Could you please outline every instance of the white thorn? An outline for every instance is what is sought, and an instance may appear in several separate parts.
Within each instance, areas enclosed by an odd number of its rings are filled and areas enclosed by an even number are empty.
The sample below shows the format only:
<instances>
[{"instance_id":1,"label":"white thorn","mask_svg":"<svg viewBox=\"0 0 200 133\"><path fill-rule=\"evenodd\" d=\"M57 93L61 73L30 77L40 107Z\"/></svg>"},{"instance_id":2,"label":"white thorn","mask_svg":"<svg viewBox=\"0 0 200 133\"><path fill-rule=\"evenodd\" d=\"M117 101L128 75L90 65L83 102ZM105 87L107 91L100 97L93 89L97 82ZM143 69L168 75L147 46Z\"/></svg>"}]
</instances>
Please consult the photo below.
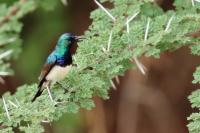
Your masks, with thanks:
<instances>
[{"instance_id":1,"label":"white thorn","mask_svg":"<svg viewBox=\"0 0 200 133\"><path fill-rule=\"evenodd\" d=\"M128 34L130 32L130 28L129 23L126 23L127 31Z\"/></svg>"},{"instance_id":2,"label":"white thorn","mask_svg":"<svg viewBox=\"0 0 200 133\"><path fill-rule=\"evenodd\" d=\"M148 21L146 27L144 39L146 41L148 37L149 29L150 22L150 18L148 18Z\"/></svg>"},{"instance_id":3,"label":"white thorn","mask_svg":"<svg viewBox=\"0 0 200 133\"><path fill-rule=\"evenodd\" d=\"M195 0L191 0L192 6L194 7L195 6L194 1Z\"/></svg>"},{"instance_id":4,"label":"white thorn","mask_svg":"<svg viewBox=\"0 0 200 133\"><path fill-rule=\"evenodd\" d=\"M139 11L134 14L128 19L127 19L126 23L129 23L141 12Z\"/></svg>"},{"instance_id":5,"label":"white thorn","mask_svg":"<svg viewBox=\"0 0 200 133\"><path fill-rule=\"evenodd\" d=\"M11 120L9 112L5 101L4 97L2 97L3 102L6 113L8 119Z\"/></svg>"},{"instance_id":6,"label":"white thorn","mask_svg":"<svg viewBox=\"0 0 200 133\"><path fill-rule=\"evenodd\" d=\"M20 106L20 104L16 97L15 96L15 100L18 106Z\"/></svg>"},{"instance_id":7,"label":"white thorn","mask_svg":"<svg viewBox=\"0 0 200 133\"><path fill-rule=\"evenodd\" d=\"M104 5L100 4L97 0L94 0L95 3L105 12L106 12L107 15L114 21L116 21L116 19L109 11L105 9L106 8L102 6Z\"/></svg>"},{"instance_id":8,"label":"white thorn","mask_svg":"<svg viewBox=\"0 0 200 133\"><path fill-rule=\"evenodd\" d=\"M12 101L8 100L9 103L15 107L18 108L18 106L14 103Z\"/></svg>"},{"instance_id":9,"label":"white thorn","mask_svg":"<svg viewBox=\"0 0 200 133\"><path fill-rule=\"evenodd\" d=\"M107 49L108 53L110 50L112 39L113 30L112 32L111 30L109 37Z\"/></svg>"},{"instance_id":10,"label":"white thorn","mask_svg":"<svg viewBox=\"0 0 200 133\"><path fill-rule=\"evenodd\" d=\"M0 76L6 76L11 75L9 74L11 73L7 72L2 71L1 73L0 71Z\"/></svg>"},{"instance_id":11,"label":"white thorn","mask_svg":"<svg viewBox=\"0 0 200 133\"><path fill-rule=\"evenodd\" d=\"M50 121L46 120L41 121L44 123L50 123Z\"/></svg>"},{"instance_id":12,"label":"white thorn","mask_svg":"<svg viewBox=\"0 0 200 133\"><path fill-rule=\"evenodd\" d=\"M14 50L9 50L5 52L0 54L0 60L6 57L12 53L13 51Z\"/></svg>"},{"instance_id":13,"label":"white thorn","mask_svg":"<svg viewBox=\"0 0 200 133\"><path fill-rule=\"evenodd\" d=\"M127 32L128 34L130 30L129 25L129 24L140 12L139 11L137 12L132 16L128 19L128 17L126 23L127 28Z\"/></svg>"},{"instance_id":14,"label":"white thorn","mask_svg":"<svg viewBox=\"0 0 200 133\"><path fill-rule=\"evenodd\" d=\"M102 45L102 49L105 54L107 51Z\"/></svg>"},{"instance_id":15,"label":"white thorn","mask_svg":"<svg viewBox=\"0 0 200 133\"><path fill-rule=\"evenodd\" d=\"M66 0L61 0L61 1L66 7L68 5L68 1Z\"/></svg>"},{"instance_id":16,"label":"white thorn","mask_svg":"<svg viewBox=\"0 0 200 133\"><path fill-rule=\"evenodd\" d=\"M0 78L0 82L1 84L5 84L5 82L3 78L1 76Z\"/></svg>"},{"instance_id":17,"label":"white thorn","mask_svg":"<svg viewBox=\"0 0 200 133\"><path fill-rule=\"evenodd\" d=\"M15 42L17 38L16 37L12 37L14 38L7 39L6 42L1 43L0 41L0 46L10 43L14 42L14 40Z\"/></svg>"},{"instance_id":18,"label":"white thorn","mask_svg":"<svg viewBox=\"0 0 200 133\"><path fill-rule=\"evenodd\" d=\"M147 74L146 73L145 70L146 72L146 67L140 62L139 61L135 56L134 59L134 60L137 66L143 75Z\"/></svg>"},{"instance_id":19,"label":"white thorn","mask_svg":"<svg viewBox=\"0 0 200 133\"><path fill-rule=\"evenodd\" d=\"M119 76L116 76L115 79L118 85L119 84L120 84Z\"/></svg>"},{"instance_id":20,"label":"white thorn","mask_svg":"<svg viewBox=\"0 0 200 133\"><path fill-rule=\"evenodd\" d=\"M166 27L165 32L167 32L169 30L171 23L175 16L174 14L169 20Z\"/></svg>"},{"instance_id":21,"label":"white thorn","mask_svg":"<svg viewBox=\"0 0 200 133\"><path fill-rule=\"evenodd\" d=\"M50 90L48 85L47 88L47 89L50 100L54 103L55 103L52 97L51 91Z\"/></svg>"},{"instance_id":22,"label":"white thorn","mask_svg":"<svg viewBox=\"0 0 200 133\"><path fill-rule=\"evenodd\" d=\"M117 88L113 81L111 79L110 81L112 86L115 91Z\"/></svg>"}]
</instances>

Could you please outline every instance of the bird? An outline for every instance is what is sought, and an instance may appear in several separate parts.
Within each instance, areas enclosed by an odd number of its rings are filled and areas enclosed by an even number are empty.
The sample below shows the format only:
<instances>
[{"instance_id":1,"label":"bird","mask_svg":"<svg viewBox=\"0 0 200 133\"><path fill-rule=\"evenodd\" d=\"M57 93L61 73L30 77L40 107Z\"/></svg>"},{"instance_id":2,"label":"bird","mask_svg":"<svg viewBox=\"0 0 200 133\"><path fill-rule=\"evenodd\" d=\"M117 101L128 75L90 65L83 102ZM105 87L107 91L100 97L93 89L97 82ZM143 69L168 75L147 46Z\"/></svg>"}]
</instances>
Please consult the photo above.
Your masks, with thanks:
<instances>
[{"instance_id":1,"label":"bird","mask_svg":"<svg viewBox=\"0 0 200 133\"><path fill-rule=\"evenodd\" d=\"M77 36L72 33L63 33L59 38L54 49L49 55L46 60L45 64L44 64L39 77L38 88L37 86L38 90L37 92L34 96L32 100L33 103L42 93L45 88L49 87L49 89L51 85L65 78L67 74L72 66L72 55L70 51L71 47L75 42L81 38L81 36Z\"/></svg>"}]
</instances>

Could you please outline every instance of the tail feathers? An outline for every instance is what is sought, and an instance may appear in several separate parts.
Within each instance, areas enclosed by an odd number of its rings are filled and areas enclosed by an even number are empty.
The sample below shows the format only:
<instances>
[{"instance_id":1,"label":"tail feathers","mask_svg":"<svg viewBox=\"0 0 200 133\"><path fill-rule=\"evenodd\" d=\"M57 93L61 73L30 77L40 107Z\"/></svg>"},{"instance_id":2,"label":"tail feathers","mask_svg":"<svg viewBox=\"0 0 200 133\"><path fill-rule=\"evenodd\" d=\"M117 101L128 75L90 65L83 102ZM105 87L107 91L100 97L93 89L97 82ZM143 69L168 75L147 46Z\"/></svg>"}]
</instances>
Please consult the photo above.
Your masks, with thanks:
<instances>
[{"instance_id":1,"label":"tail feathers","mask_svg":"<svg viewBox=\"0 0 200 133\"><path fill-rule=\"evenodd\" d=\"M38 90L34 97L31 101L34 102L37 98L38 97L41 95L44 89L42 89L42 86L45 81L45 79L43 79L39 82L38 86Z\"/></svg>"}]
</instances>

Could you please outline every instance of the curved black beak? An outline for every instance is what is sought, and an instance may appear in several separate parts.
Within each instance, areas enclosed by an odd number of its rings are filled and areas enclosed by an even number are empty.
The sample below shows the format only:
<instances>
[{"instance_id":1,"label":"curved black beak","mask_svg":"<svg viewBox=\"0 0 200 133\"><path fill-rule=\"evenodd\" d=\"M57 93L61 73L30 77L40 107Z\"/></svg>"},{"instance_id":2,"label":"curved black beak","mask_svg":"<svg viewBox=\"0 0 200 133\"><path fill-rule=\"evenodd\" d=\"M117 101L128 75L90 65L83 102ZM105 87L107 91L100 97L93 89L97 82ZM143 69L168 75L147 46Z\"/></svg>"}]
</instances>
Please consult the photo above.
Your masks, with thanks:
<instances>
[{"instance_id":1,"label":"curved black beak","mask_svg":"<svg viewBox=\"0 0 200 133\"><path fill-rule=\"evenodd\" d=\"M75 40L80 40L85 38L82 36L75 36Z\"/></svg>"}]
</instances>

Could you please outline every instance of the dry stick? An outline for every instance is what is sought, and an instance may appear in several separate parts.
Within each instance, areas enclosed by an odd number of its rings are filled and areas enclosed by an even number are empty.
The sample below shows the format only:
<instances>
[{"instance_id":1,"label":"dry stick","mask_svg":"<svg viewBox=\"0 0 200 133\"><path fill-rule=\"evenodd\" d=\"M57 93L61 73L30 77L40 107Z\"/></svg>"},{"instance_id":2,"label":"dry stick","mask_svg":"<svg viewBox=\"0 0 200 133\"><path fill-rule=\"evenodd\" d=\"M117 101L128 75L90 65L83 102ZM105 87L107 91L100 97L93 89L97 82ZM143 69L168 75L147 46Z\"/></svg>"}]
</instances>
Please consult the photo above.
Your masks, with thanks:
<instances>
[{"instance_id":1,"label":"dry stick","mask_svg":"<svg viewBox=\"0 0 200 133\"><path fill-rule=\"evenodd\" d=\"M93 1L107 14L113 21L116 21L116 19L104 6L96 0Z\"/></svg>"},{"instance_id":2,"label":"dry stick","mask_svg":"<svg viewBox=\"0 0 200 133\"><path fill-rule=\"evenodd\" d=\"M174 19L175 15L173 15L169 20L166 27L165 31L166 33L169 29L171 25L172 20Z\"/></svg>"},{"instance_id":3,"label":"dry stick","mask_svg":"<svg viewBox=\"0 0 200 133\"><path fill-rule=\"evenodd\" d=\"M11 121L10 115L8 110L7 105L5 101L4 97L2 97L3 102L6 113L8 119Z\"/></svg>"}]
</instances>

